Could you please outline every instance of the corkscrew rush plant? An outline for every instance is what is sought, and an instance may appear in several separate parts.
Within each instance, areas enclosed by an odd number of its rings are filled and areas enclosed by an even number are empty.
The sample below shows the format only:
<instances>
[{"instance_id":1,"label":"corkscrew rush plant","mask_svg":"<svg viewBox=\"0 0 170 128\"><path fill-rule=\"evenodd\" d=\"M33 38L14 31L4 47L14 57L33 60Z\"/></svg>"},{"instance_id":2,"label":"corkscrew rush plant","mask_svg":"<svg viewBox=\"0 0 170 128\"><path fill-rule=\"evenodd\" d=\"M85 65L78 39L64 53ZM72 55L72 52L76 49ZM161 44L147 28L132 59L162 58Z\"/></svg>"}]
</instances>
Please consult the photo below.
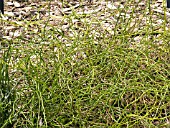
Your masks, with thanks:
<instances>
[{"instance_id":1,"label":"corkscrew rush plant","mask_svg":"<svg viewBox=\"0 0 170 128\"><path fill-rule=\"evenodd\" d=\"M169 10L167 7L169 0L164 0L160 1L156 0L114 0L114 3L109 0L93 0L91 4L88 0L12 0L0 0L2 6L0 6L0 62L0 128L25 127L32 128L45 127L80 127L84 128L89 127L111 127L116 128L127 127L131 128L136 127L170 127L170 68L170 46L169 42L170 38L169 21Z\"/></svg>"}]
</instances>

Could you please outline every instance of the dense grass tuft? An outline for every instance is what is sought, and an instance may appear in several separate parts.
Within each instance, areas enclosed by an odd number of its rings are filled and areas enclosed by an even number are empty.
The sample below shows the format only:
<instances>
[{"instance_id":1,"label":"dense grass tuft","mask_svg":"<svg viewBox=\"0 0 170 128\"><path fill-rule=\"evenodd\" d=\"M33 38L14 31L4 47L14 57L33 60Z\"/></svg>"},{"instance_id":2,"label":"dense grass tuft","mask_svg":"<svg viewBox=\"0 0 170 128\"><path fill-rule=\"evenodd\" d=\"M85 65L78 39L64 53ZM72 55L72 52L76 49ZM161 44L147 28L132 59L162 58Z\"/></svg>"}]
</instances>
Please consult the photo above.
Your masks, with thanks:
<instances>
[{"instance_id":1,"label":"dense grass tuft","mask_svg":"<svg viewBox=\"0 0 170 128\"><path fill-rule=\"evenodd\" d=\"M0 85L1 89L0 96L0 126L3 127L10 125L9 127L96 127L114 127L118 128L127 127L131 128L146 127L170 127L170 113L170 50L168 30L165 29L166 25L164 22L160 26L160 31L155 30L152 19L148 19L141 30L135 32L135 28L129 26L134 18L132 14L128 20L120 16L116 23L115 30L111 32L102 28L102 20L92 16L90 22L88 22L89 15L79 15L74 11L70 15L64 16L61 22L58 26L54 26L48 21L42 29L42 21L29 21L28 23L36 26L38 30L36 34L34 33L35 29L28 28L26 33L32 38L27 39L24 34L14 39L9 44L7 50L3 49L2 57L0 60ZM72 20L84 18L84 21L77 29ZM69 29L66 31L62 29L65 21L69 22ZM140 25L140 21L136 21L136 26ZM144 17L149 13L143 13ZM118 9L118 11L126 11L124 10Z\"/></svg>"}]
</instances>

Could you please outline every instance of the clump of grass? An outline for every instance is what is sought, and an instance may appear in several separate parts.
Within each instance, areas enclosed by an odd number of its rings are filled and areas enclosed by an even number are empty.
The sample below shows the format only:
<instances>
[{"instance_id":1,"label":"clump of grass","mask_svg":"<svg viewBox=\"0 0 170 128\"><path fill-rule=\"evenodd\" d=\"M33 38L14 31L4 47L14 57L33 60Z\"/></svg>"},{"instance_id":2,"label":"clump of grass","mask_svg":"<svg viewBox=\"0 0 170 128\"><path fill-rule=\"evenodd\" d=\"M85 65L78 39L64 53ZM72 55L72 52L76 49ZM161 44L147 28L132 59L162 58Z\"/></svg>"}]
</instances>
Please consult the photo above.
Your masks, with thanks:
<instances>
[{"instance_id":1,"label":"clump of grass","mask_svg":"<svg viewBox=\"0 0 170 128\"><path fill-rule=\"evenodd\" d=\"M80 15L75 12L74 13L64 17L63 21L69 21L69 30L65 32L60 26L54 27L47 23L46 27L39 31L38 36L34 36L23 43L24 35L21 36L12 41L11 45L12 49L9 49L4 56L1 66L2 72L1 83L5 83L3 87L3 91L9 91L1 93L12 96L11 89L11 85L15 88L16 96L12 97L8 97L9 101L2 99L2 105L4 109L1 110L3 120L0 126L6 126L7 123L11 123L13 127L121 127L168 127L170 119L169 87L170 83L170 57L169 59L170 48L168 42L168 35L166 31L162 32L154 32L148 28L153 25L151 21L143 25L143 30L138 32L134 32L134 28L128 28L131 21L134 18L132 14L128 20L119 15L119 20L116 21L117 25L114 34L104 30L100 27L96 27L96 24L101 26L101 21L95 17L91 18L91 22L86 21L89 16ZM72 20L75 19L80 19L80 17L86 19L80 30L78 30ZM139 36L141 38L136 43L134 38ZM119 7L118 11L122 12L127 10L122 10ZM141 25L138 20L135 25ZM10 105L9 99L14 104ZM96 37L97 33L101 33L100 35ZM143 13L145 17L148 14ZM126 31L131 29L130 33ZM161 34L157 37L155 34ZM8 115L6 117L6 110ZM9 89L5 87L10 87Z\"/></svg>"},{"instance_id":2,"label":"clump of grass","mask_svg":"<svg viewBox=\"0 0 170 128\"><path fill-rule=\"evenodd\" d=\"M11 127L12 125L10 121L10 117L12 113L14 100L15 100L15 93L12 89L13 87L9 77L9 66L11 55L11 49L10 47L3 53L2 54L0 61L0 89L1 87L0 94L0 116L1 114L0 119L0 126L3 127Z\"/></svg>"}]
</instances>

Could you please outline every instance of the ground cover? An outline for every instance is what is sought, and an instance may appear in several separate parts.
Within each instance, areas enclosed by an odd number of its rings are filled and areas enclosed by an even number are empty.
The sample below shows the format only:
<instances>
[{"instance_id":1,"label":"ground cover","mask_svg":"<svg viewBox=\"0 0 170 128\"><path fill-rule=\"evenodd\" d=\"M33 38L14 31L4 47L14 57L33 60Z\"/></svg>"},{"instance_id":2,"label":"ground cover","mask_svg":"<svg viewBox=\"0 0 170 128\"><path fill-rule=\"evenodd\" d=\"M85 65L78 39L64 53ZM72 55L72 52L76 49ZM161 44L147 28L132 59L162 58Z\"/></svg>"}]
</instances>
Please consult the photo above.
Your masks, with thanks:
<instances>
[{"instance_id":1,"label":"ground cover","mask_svg":"<svg viewBox=\"0 0 170 128\"><path fill-rule=\"evenodd\" d=\"M0 94L0 126L5 128L8 127L104 127L137 127L170 127L170 56L169 13L165 6L165 1L157 0L151 2L142 0L116 1L94 1L91 3L87 1L55 1L39 1L15 2L6 1L5 14L1 19L0 70L0 85L1 89Z\"/></svg>"}]
</instances>

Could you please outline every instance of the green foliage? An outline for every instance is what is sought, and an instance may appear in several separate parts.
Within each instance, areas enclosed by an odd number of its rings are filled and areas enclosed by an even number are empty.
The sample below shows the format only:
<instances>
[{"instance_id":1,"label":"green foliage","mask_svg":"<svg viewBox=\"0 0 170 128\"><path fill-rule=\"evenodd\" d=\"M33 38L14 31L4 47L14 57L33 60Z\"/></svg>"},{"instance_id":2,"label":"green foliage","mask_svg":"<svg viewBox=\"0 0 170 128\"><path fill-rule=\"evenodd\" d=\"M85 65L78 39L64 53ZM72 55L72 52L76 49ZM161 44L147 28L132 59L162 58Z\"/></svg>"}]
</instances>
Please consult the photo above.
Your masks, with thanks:
<instances>
[{"instance_id":1,"label":"green foliage","mask_svg":"<svg viewBox=\"0 0 170 128\"><path fill-rule=\"evenodd\" d=\"M55 26L48 21L44 26L44 20L24 21L26 32L20 36L15 38L10 42L8 50L3 50L3 56L0 60L0 85L1 89L0 94L0 127L26 127L30 128L39 127L53 127L57 128L68 127L102 127L119 128L126 127L130 128L147 127L169 127L170 115L170 59L169 30L166 29L165 21L159 26L162 31L158 31L153 24L154 21L147 12L148 8L144 9L142 13L143 17L147 17L141 28L141 19L136 20L132 27L131 24L135 16L131 14L129 19L125 17L130 6L127 6L123 9L118 7L117 12L126 12L123 16L119 15L117 20L115 24L114 30L106 29L102 26L102 20L92 15L78 14L73 10L71 14L63 16L63 20ZM64 31L65 22L69 23L69 27ZM108 17L114 17L116 12L111 12ZM166 21L166 17L161 20ZM79 21L76 25L74 21ZM136 13L134 10L130 13ZM53 16L56 20L58 17ZM90 21L87 20L90 16ZM105 12L103 11L100 16Z\"/></svg>"},{"instance_id":2,"label":"green foliage","mask_svg":"<svg viewBox=\"0 0 170 128\"><path fill-rule=\"evenodd\" d=\"M10 46L7 51L5 51L0 60L0 116L1 114L0 119L0 126L3 127L10 127L12 126L11 122L10 117L11 116L13 112L12 113L13 109L13 103L15 98L14 91L12 89L11 82L10 84L9 74L8 69L9 71L9 66L11 55L11 51Z\"/></svg>"}]
</instances>

